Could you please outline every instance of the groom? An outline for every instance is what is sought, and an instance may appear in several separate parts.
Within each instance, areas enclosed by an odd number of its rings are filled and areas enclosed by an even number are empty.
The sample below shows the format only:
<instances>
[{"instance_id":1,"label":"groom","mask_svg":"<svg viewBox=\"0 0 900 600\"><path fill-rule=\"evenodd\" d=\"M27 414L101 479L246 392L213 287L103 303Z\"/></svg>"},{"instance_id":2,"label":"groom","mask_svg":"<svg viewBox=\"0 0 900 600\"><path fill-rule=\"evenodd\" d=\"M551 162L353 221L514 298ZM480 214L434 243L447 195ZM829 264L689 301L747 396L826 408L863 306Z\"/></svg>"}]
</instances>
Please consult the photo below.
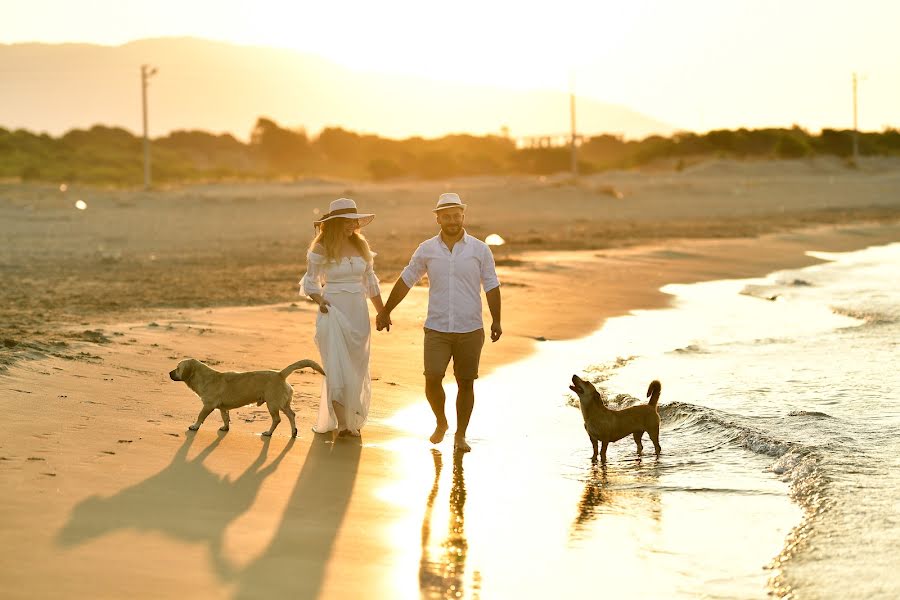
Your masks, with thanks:
<instances>
[{"instance_id":1,"label":"groom","mask_svg":"<svg viewBox=\"0 0 900 600\"><path fill-rule=\"evenodd\" d=\"M442 440L448 428L445 412L445 394L442 381L451 358L458 387L457 402L457 427L454 446L456 451L467 452L471 449L464 437L474 405L474 381L477 377L481 352L485 338L480 291L484 289L492 318L491 339L495 343L502 335L500 286L495 269L495 263L490 248L483 242L467 234L464 228L466 206L454 192L441 195L434 210L440 234L420 244L394 286L382 312L377 316L376 327L380 331L391 326L390 313L406 296L411 288L427 273L429 281L429 301L424 333L424 368L426 396L436 418L436 428L430 439L435 445Z\"/></svg>"}]
</instances>

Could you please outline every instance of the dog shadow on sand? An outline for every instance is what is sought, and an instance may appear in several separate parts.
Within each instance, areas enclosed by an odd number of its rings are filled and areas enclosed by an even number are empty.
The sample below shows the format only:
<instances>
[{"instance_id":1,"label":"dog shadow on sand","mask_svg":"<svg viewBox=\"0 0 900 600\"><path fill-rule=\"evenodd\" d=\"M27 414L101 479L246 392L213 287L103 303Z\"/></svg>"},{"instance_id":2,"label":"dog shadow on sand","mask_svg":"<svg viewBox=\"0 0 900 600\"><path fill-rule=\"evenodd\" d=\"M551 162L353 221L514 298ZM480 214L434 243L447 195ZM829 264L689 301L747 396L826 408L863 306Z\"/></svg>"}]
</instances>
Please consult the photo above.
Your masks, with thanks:
<instances>
[{"instance_id":1,"label":"dog shadow on sand","mask_svg":"<svg viewBox=\"0 0 900 600\"><path fill-rule=\"evenodd\" d=\"M266 466L270 440L264 437L257 458L235 479L210 471L204 464L205 460L219 445L226 434L220 432L216 439L190 460L188 454L197 437L189 433L169 464L161 471L147 479L108 497L92 496L75 506L68 521L56 538L62 547L72 547L118 530L157 531L182 541L194 543L203 542L208 545L211 559L218 573L226 578L232 569L222 554L223 537L228 525L248 510L253 503L265 479L276 470L296 441L292 438L272 461Z\"/></svg>"},{"instance_id":2,"label":"dog shadow on sand","mask_svg":"<svg viewBox=\"0 0 900 600\"><path fill-rule=\"evenodd\" d=\"M186 542L207 544L214 571L222 580L237 583L236 597L316 597L322 582L333 544L349 503L358 468L361 450L360 438L341 439L332 445L329 435L314 435L300 474L273 538L261 555L243 568L237 570L223 555L223 535L228 526L251 507L266 477L274 472L296 442L293 437L272 461L265 466L271 438L264 438L258 455L241 475L233 479L213 473L203 463L221 442L225 434L221 434L189 461L187 456L196 436L190 433L169 465L152 477L108 497L91 497L76 505L68 521L58 534L57 541L62 547L73 547L118 530L156 531Z\"/></svg>"}]
</instances>

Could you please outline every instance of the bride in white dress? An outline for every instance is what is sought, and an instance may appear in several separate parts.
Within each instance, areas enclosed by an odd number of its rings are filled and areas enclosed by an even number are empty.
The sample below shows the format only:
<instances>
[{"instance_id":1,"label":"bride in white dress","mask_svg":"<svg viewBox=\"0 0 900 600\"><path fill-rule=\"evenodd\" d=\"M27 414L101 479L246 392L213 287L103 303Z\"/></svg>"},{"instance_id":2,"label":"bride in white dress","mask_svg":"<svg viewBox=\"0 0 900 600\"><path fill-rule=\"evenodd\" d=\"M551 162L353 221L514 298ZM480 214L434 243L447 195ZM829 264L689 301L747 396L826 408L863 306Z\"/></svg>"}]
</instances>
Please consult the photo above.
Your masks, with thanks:
<instances>
[{"instance_id":1,"label":"bride in white dress","mask_svg":"<svg viewBox=\"0 0 900 600\"><path fill-rule=\"evenodd\" d=\"M367 419L371 396L369 365L371 327L366 301L367 297L379 313L383 308L379 282L374 272L372 251L359 229L374 220L374 215L359 213L354 200L342 198L331 202L328 213L316 223L317 232L307 255L307 271L300 283L302 292L319 304L315 339L326 375L322 387L322 393L317 421L312 430L318 433L335 431L340 435L358 436Z\"/></svg>"}]
</instances>

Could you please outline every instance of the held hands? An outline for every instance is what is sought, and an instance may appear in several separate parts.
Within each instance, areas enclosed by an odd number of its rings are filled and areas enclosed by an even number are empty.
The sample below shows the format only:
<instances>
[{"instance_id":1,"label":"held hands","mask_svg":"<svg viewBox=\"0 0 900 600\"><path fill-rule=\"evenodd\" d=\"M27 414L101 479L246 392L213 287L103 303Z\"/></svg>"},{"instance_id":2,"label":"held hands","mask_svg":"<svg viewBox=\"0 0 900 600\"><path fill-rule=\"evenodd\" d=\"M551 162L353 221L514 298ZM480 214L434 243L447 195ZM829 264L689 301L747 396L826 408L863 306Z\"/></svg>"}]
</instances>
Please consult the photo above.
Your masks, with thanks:
<instances>
[{"instance_id":1,"label":"held hands","mask_svg":"<svg viewBox=\"0 0 900 600\"><path fill-rule=\"evenodd\" d=\"M491 339L492 343L498 341L502 335L502 329L499 321L494 321L491 326Z\"/></svg>"},{"instance_id":2,"label":"held hands","mask_svg":"<svg viewBox=\"0 0 900 600\"><path fill-rule=\"evenodd\" d=\"M378 332L385 329L389 332L392 324L389 313L385 311L381 311L376 317L376 328Z\"/></svg>"},{"instance_id":3,"label":"held hands","mask_svg":"<svg viewBox=\"0 0 900 600\"><path fill-rule=\"evenodd\" d=\"M327 314L328 313L328 309L327 307L331 305L328 301L323 299L323 300L319 305L319 311L323 313L323 314Z\"/></svg>"}]
</instances>

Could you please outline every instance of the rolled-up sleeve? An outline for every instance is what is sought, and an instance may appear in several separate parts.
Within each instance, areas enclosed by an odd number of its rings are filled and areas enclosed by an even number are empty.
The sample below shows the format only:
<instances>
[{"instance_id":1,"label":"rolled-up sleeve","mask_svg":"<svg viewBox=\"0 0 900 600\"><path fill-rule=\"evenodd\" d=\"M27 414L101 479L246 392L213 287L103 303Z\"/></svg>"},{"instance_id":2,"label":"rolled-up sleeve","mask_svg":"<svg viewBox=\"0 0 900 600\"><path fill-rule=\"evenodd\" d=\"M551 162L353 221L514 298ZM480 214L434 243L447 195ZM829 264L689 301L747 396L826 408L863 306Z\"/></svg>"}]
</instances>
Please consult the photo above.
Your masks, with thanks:
<instances>
[{"instance_id":1,"label":"rolled-up sleeve","mask_svg":"<svg viewBox=\"0 0 900 600\"><path fill-rule=\"evenodd\" d=\"M409 263L402 272L400 277L407 286L411 289L426 274L427 266L425 259L424 244L422 244L415 251Z\"/></svg>"},{"instance_id":2,"label":"rolled-up sleeve","mask_svg":"<svg viewBox=\"0 0 900 600\"><path fill-rule=\"evenodd\" d=\"M367 263L363 279L363 283L367 297L372 298L381 295L380 282L374 270L374 259L375 253L372 252L373 260Z\"/></svg>"},{"instance_id":3,"label":"rolled-up sleeve","mask_svg":"<svg viewBox=\"0 0 900 600\"><path fill-rule=\"evenodd\" d=\"M325 257L316 253L310 252L307 255L307 271L300 281L300 294L309 296L313 294L321 294L324 276L324 269Z\"/></svg>"},{"instance_id":4,"label":"rolled-up sleeve","mask_svg":"<svg viewBox=\"0 0 900 600\"><path fill-rule=\"evenodd\" d=\"M485 245L483 251L483 256L481 262L481 280L484 291L487 292L500 286L500 283L496 271L494 258L489 246Z\"/></svg>"}]
</instances>

